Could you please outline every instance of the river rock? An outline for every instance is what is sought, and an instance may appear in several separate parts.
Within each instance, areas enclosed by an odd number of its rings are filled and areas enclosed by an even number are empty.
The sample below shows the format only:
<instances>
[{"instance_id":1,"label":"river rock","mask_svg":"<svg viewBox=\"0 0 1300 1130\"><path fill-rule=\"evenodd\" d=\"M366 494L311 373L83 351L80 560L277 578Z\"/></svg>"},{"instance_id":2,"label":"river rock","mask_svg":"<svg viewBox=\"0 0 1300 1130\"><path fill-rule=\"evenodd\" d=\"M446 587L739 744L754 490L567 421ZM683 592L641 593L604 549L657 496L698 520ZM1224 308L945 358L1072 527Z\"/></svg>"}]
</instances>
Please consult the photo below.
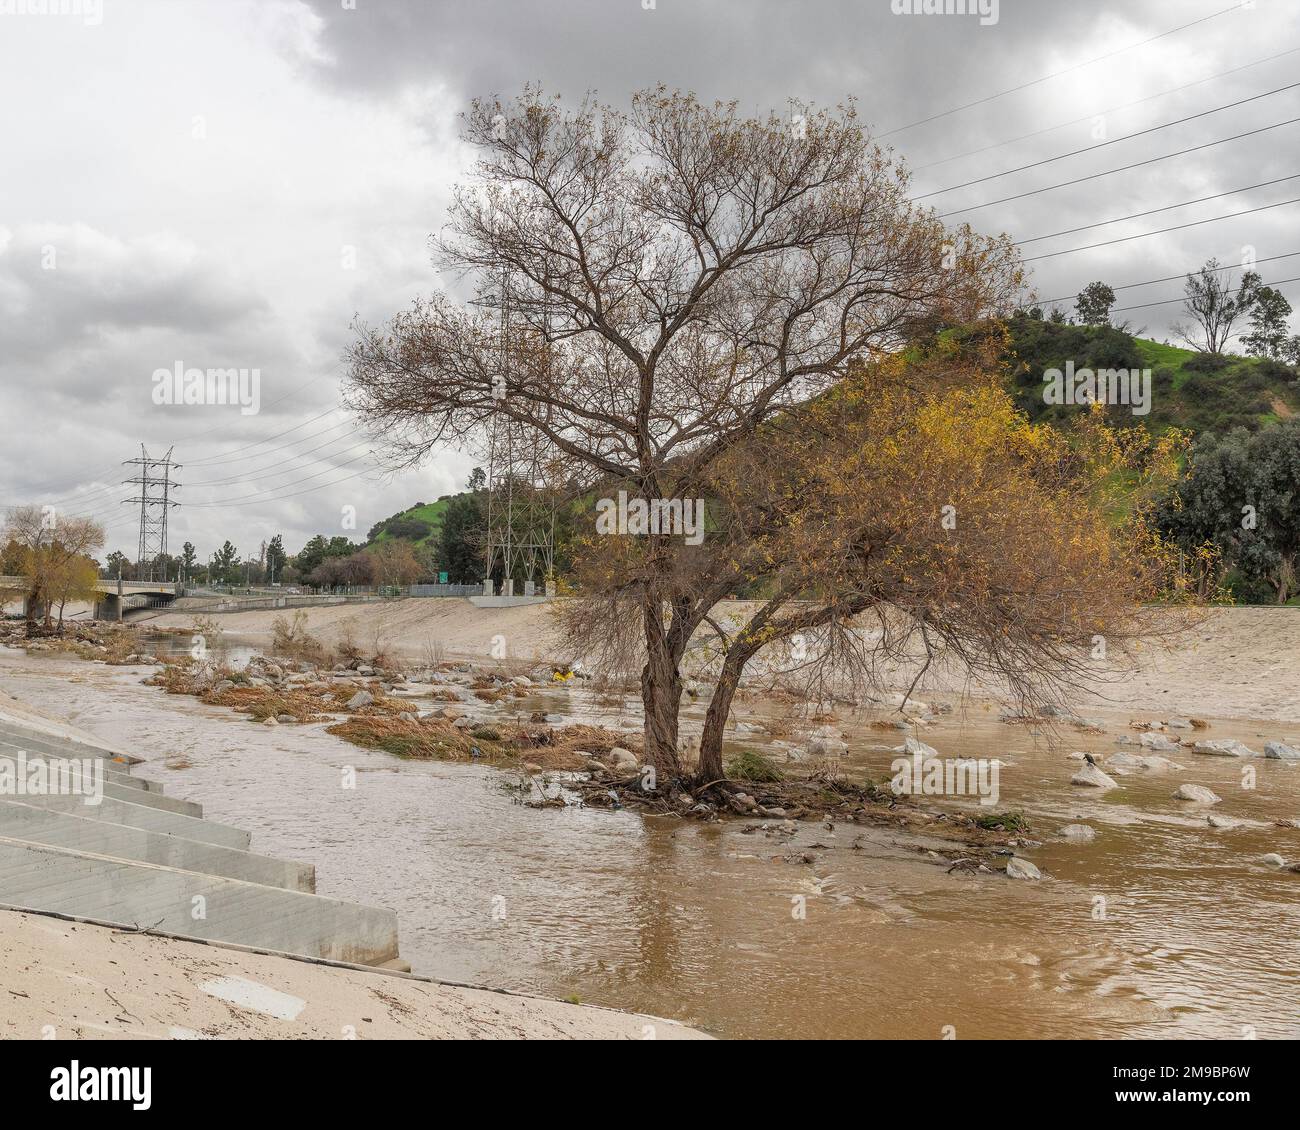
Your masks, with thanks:
<instances>
[{"instance_id":1,"label":"river rock","mask_svg":"<svg viewBox=\"0 0 1300 1130\"><path fill-rule=\"evenodd\" d=\"M638 761L635 755L631 751L624 748L615 746L609 752L608 757L614 769L618 771L627 772L635 771L638 766Z\"/></svg>"},{"instance_id":2,"label":"river rock","mask_svg":"<svg viewBox=\"0 0 1300 1130\"><path fill-rule=\"evenodd\" d=\"M914 737L909 736L905 740L903 746L895 747L894 752L914 756L918 754L925 759L933 758L937 759L940 755L935 748Z\"/></svg>"},{"instance_id":3,"label":"river rock","mask_svg":"<svg viewBox=\"0 0 1300 1130\"><path fill-rule=\"evenodd\" d=\"M508 681L513 685L523 687L527 687L532 685L531 679L525 675L520 675L512 678Z\"/></svg>"},{"instance_id":4,"label":"river rock","mask_svg":"<svg viewBox=\"0 0 1300 1130\"><path fill-rule=\"evenodd\" d=\"M1256 753L1239 740L1235 739L1215 739L1196 742L1193 746L1193 752L1200 754L1216 756L1245 757L1257 757Z\"/></svg>"},{"instance_id":5,"label":"river rock","mask_svg":"<svg viewBox=\"0 0 1300 1130\"><path fill-rule=\"evenodd\" d=\"M1137 755L1122 751L1106 759L1105 766L1108 771L1121 774L1137 770L1167 771L1173 769L1181 770L1185 767L1160 755Z\"/></svg>"},{"instance_id":6,"label":"river rock","mask_svg":"<svg viewBox=\"0 0 1300 1130\"><path fill-rule=\"evenodd\" d=\"M1282 868L1286 863L1285 859L1280 854L1274 853L1268 853L1261 858L1261 862L1270 866Z\"/></svg>"},{"instance_id":7,"label":"river rock","mask_svg":"<svg viewBox=\"0 0 1300 1130\"><path fill-rule=\"evenodd\" d=\"M1281 742L1275 741L1266 741L1264 748L1264 758L1284 760L1300 760L1300 750Z\"/></svg>"},{"instance_id":8,"label":"river rock","mask_svg":"<svg viewBox=\"0 0 1300 1130\"><path fill-rule=\"evenodd\" d=\"M373 695L366 691L358 691L346 704L345 708L349 710L356 710L373 703L374 701Z\"/></svg>"},{"instance_id":9,"label":"river rock","mask_svg":"<svg viewBox=\"0 0 1300 1130\"><path fill-rule=\"evenodd\" d=\"M828 724L820 727L810 733L807 745L807 750L810 755L816 757L833 757L843 755L847 750L847 744L835 727Z\"/></svg>"},{"instance_id":10,"label":"river rock","mask_svg":"<svg viewBox=\"0 0 1300 1130\"><path fill-rule=\"evenodd\" d=\"M1040 871L1033 863L1019 857L1013 856L1007 860L1006 872L1007 878L1025 880L1040 880L1042 876Z\"/></svg>"},{"instance_id":11,"label":"river rock","mask_svg":"<svg viewBox=\"0 0 1300 1130\"><path fill-rule=\"evenodd\" d=\"M1096 832L1092 827L1084 824L1070 824L1061 828L1059 834L1062 838L1077 842L1090 842L1096 839Z\"/></svg>"},{"instance_id":12,"label":"river rock","mask_svg":"<svg viewBox=\"0 0 1300 1130\"><path fill-rule=\"evenodd\" d=\"M1148 732L1141 735L1140 742L1142 747L1158 752L1171 752L1180 750L1179 742L1169 739L1165 734Z\"/></svg>"},{"instance_id":13,"label":"river rock","mask_svg":"<svg viewBox=\"0 0 1300 1130\"><path fill-rule=\"evenodd\" d=\"M1224 830L1228 830L1236 828L1240 826L1241 822L1228 817L1212 813L1207 816L1207 825L1211 828Z\"/></svg>"},{"instance_id":14,"label":"river rock","mask_svg":"<svg viewBox=\"0 0 1300 1130\"><path fill-rule=\"evenodd\" d=\"M1216 804L1222 799L1205 786L1189 783L1183 783L1173 794L1174 799L1184 800L1207 804Z\"/></svg>"},{"instance_id":15,"label":"river rock","mask_svg":"<svg viewBox=\"0 0 1300 1130\"><path fill-rule=\"evenodd\" d=\"M1193 728L1193 724L1190 719L1179 717L1174 717L1167 720L1166 725L1169 729L1177 729L1181 730Z\"/></svg>"},{"instance_id":16,"label":"river rock","mask_svg":"<svg viewBox=\"0 0 1300 1130\"><path fill-rule=\"evenodd\" d=\"M1081 786L1093 787L1105 790L1113 789L1118 787L1117 782L1096 766L1086 763L1071 777L1071 784Z\"/></svg>"},{"instance_id":17,"label":"river rock","mask_svg":"<svg viewBox=\"0 0 1300 1130\"><path fill-rule=\"evenodd\" d=\"M269 716L260 723L264 726L273 727L280 725L274 716Z\"/></svg>"}]
</instances>

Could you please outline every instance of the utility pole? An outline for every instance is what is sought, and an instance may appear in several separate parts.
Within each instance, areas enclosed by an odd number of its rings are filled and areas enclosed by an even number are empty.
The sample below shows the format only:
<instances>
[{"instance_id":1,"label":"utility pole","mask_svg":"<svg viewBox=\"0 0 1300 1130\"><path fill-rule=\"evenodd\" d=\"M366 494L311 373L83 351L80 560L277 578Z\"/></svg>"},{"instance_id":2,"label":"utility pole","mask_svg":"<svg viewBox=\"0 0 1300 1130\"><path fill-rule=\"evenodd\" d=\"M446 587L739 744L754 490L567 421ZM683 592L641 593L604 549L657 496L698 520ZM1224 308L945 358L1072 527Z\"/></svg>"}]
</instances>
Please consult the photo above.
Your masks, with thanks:
<instances>
[{"instance_id":1,"label":"utility pole","mask_svg":"<svg viewBox=\"0 0 1300 1130\"><path fill-rule=\"evenodd\" d=\"M142 443L141 458L127 461L123 465L140 467L140 477L124 480L124 484L140 486L139 496L123 501L128 504L140 504L140 516L137 565L138 579L154 581L154 565L158 557L167 554L168 515L171 508L180 504L170 498L171 490L182 485L170 479L172 471L181 467L171 459L173 448L169 448L163 459L151 458ZM156 472L155 468L161 468L161 474Z\"/></svg>"}]
</instances>

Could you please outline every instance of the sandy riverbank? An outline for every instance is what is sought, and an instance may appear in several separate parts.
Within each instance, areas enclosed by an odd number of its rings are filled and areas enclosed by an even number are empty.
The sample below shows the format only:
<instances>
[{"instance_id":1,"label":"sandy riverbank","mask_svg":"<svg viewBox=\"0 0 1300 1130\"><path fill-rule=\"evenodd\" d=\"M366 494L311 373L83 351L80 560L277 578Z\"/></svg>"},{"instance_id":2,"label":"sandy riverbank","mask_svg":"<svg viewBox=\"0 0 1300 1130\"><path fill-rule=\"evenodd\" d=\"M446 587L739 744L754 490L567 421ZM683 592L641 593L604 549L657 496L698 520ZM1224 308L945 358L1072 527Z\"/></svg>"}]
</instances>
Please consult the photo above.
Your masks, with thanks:
<instances>
[{"instance_id":1,"label":"sandy riverbank","mask_svg":"<svg viewBox=\"0 0 1300 1130\"><path fill-rule=\"evenodd\" d=\"M1151 646L1140 651L1132 668L1110 664L1093 685L1078 688L1075 708L1106 706L1120 710L1300 721L1300 695L1296 694L1294 673L1300 666L1300 609L1245 607L1209 609L1198 626L1188 631L1171 647ZM559 635L552 605L533 605L502 609L478 609L466 599L408 599L382 605L343 605L306 609L309 631L333 647L349 635L365 650L379 640L387 650L413 659L424 658L431 647L443 647L448 655L487 657L495 636L503 636L507 655L522 658L574 658L558 655ZM254 642L270 642L277 612L226 613L216 618L227 634ZM966 689L955 677L936 671L923 678L917 694L958 696ZM191 626L193 616L179 611L149 621L141 627L174 628ZM718 615L743 615L747 606L741 601L720 604ZM899 672L899 686L906 685L906 673Z\"/></svg>"}]
</instances>

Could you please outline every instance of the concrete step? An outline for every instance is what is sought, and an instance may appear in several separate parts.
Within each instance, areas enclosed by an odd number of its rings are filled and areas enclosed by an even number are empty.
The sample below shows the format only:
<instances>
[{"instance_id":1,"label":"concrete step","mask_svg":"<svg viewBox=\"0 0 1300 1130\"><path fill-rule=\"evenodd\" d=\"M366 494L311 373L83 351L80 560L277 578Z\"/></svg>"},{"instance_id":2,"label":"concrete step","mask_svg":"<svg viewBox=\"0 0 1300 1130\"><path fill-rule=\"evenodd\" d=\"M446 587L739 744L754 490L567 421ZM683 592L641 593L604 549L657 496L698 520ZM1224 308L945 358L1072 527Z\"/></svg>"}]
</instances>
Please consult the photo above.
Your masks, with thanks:
<instances>
[{"instance_id":1,"label":"concrete step","mask_svg":"<svg viewBox=\"0 0 1300 1130\"><path fill-rule=\"evenodd\" d=\"M195 802L169 797L157 792L138 790L105 777L103 788L104 796L198 819L203 817L203 807Z\"/></svg>"},{"instance_id":2,"label":"concrete step","mask_svg":"<svg viewBox=\"0 0 1300 1130\"><path fill-rule=\"evenodd\" d=\"M151 780L132 777L129 772L129 766L109 758L105 752L83 744L57 739L47 739L30 735L22 736L4 732L5 727L0 727L0 756L16 757L20 751L30 757L85 759L91 757L102 758L105 777L105 795L112 796L195 817L202 817L202 806L195 802L165 797L161 784ZM150 794L149 798L133 797L123 793L123 789Z\"/></svg>"},{"instance_id":3,"label":"concrete step","mask_svg":"<svg viewBox=\"0 0 1300 1130\"><path fill-rule=\"evenodd\" d=\"M96 820L179 836L185 838L243 850L248 850L251 838L249 831L232 826L171 812L105 795L99 805L87 805L80 796L48 795L33 797L12 798L32 805Z\"/></svg>"},{"instance_id":4,"label":"concrete step","mask_svg":"<svg viewBox=\"0 0 1300 1130\"><path fill-rule=\"evenodd\" d=\"M105 747L19 725L7 720L0 720L0 739L26 746L39 748L41 752L53 755L78 757L97 756L115 762L127 770L131 765L140 763L143 759L136 757L117 753Z\"/></svg>"},{"instance_id":5,"label":"concrete step","mask_svg":"<svg viewBox=\"0 0 1300 1130\"><path fill-rule=\"evenodd\" d=\"M103 759L103 770L106 780L125 787L161 794L165 791L163 785L155 780L131 775L130 768L119 762ZM0 737L0 757L16 758L19 753L25 753L29 758L34 756L47 757L63 757L72 756L82 758L94 755L79 750L75 755L44 748L36 748L33 742L26 744Z\"/></svg>"},{"instance_id":6,"label":"concrete step","mask_svg":"<svg viewBox=\"0 0 1300 1130\"><path fill-rule=\"evenodd\" d=\"M314 866L281 860L232 848L133 827L91 819L69 812L61 812L12 800L0 799L0 837L65 848L126 860L156 864L309 893L315 890Z\"/></svg>"},{"instance_id":7,"label":"concrete step","mask_svg":"<svg viewBox=\"0 0 1300 1130\"><path fill-rule=\"evenodd\" d=\"M234 943L319 958L379 966L398 957L396 915L390 910L357 905L309 894L151 864L0 837L0 904L23 909L90 917L130 927L153 928L199 939Z\"/></svg>"}]
</instances>

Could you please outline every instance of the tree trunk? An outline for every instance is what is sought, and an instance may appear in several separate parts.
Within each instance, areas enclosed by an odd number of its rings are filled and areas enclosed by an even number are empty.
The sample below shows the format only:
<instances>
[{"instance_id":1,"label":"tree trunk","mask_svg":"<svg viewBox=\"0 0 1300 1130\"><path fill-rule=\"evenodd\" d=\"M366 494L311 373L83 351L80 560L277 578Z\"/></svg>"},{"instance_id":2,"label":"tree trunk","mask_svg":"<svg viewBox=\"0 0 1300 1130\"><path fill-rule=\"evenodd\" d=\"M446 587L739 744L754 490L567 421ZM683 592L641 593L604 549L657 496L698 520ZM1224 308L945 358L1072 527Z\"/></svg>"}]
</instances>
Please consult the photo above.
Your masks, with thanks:
<instances>
[{"instance_id":1,"label":"tree trunk","mask_svg":"<svg viewBox=\"0 0 1300 1130\"><path fill-rule=\"evenodd\" d=\"M722 759L723 735L745 660L734 648L727 656L706 713L704 728L700 740L699 763L696 775L696 784L705 784L723 779L725 775Z\"/></svg>"},{"instance_id":2,"label":"tree trunk","mask_svg":"<svg viewBox=\"0 0 1300 1130\"><path fill-rule=\"evenodd\" d=\"M645 761L654 768L657 776L664 782L680 778L682 770L678 749L678 718L682 685L678 663L679 657L673 654L664 629L662 607L649 598L644 607L647 659L643 669L641 682L644 717Z\"/></svg>"}]
</instances>

